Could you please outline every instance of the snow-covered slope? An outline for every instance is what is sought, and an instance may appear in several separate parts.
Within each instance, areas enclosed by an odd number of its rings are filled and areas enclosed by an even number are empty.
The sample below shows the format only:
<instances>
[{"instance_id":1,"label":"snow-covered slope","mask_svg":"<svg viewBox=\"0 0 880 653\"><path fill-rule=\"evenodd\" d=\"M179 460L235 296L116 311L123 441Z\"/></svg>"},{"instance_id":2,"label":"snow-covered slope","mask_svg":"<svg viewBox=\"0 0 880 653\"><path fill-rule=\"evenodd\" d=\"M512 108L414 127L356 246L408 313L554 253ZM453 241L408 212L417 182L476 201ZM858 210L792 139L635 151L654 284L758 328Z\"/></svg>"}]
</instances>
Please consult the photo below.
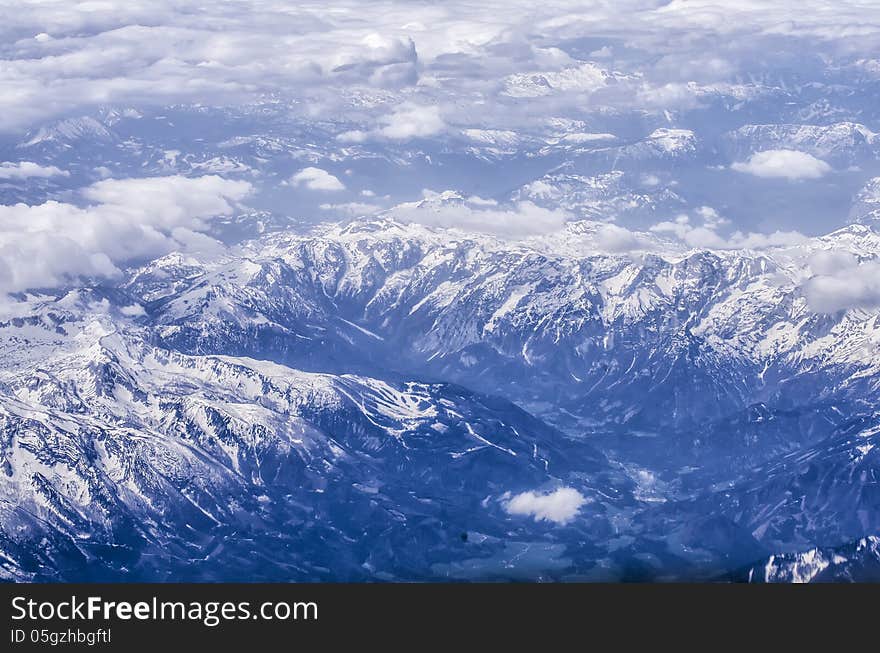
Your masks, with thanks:
<instances>
[{"instance_id":1,"label":"snow-covered slope","mask_svg":"<svg viewBox=\"0 0 880 653\"><path fill-rule=\"evenodd\" d=\"M521 531L513 539L529 539L538 526L522 519L511 522L503 507L505 495L567 483L585 498L574 540L590 540L589 529L604 530L606 503L627 504L627 481L597 452L587 447L571 448L560 434L508 403L444 384L386 381L359 376L305 373L272 362L225 356L193 356L150 346L141 339L144 332L122 314L95 314L97 302L67 296L62 306L36 306L34 319L13 322L0 329L0 344L6 364L0 376L0 433L3 449L0 507L0 572L6 579L184 578L299 579L432 576L431 566L449 558L438 550L472 528L488 536ZM395 547L410 537L421 541L420 548L398 556ZM498 544L471 545L472 552L490 554Z\"/></svg>"}]
</instances>

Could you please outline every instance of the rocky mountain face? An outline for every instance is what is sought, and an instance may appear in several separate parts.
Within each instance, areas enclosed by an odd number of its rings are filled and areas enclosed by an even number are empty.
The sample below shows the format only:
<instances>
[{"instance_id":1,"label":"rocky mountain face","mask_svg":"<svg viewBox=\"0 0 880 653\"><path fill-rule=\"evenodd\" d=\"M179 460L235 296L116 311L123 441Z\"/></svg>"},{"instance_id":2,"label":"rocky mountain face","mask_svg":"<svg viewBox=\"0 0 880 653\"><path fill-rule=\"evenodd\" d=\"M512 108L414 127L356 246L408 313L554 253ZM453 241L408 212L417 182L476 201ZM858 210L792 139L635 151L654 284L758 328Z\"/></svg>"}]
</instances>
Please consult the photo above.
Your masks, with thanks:
<instances>
[{"instance_id":1,"label":"rocky mountain face","mask_svg":"<svg viewBox=\"0 0 880 653\"><path fill-rule=\"evenodd\" d=\"M870 536L840 547L820 549L816 548L800 553L771 556L763 565L750 568L745 576L749 582L781 582L785 583L826 582L880 582L880 537Z\"/></svg>"},{"instance_id":2,"label":"rocky mountain face","mask_svg":"<svg viewBox=\"0 0 880 653\"><path fill-rule=\"evenodd\" d=\"M830 252L851 251L864 258L880 251L880 237L870 229L856 225L797 246L760 251L671 251L666 255L643 252L596 254L587 222L571 224L563 237L514 243L380 221L331 228L303 236L271 236L243 248L241 257L203 264L174 257L157 261L135 273L125 287L153 325L157 344L191 353L230 352L281 361L304 369L369 369L380 366L400 374L449 380L510 399L574 436L607 434L693 438L685 457L741 456L743 452L698 434L707 428L767 430L767 437L754 435L755 447L770 456L786 446L771 435L777 419L805 422L793 430L807 441L827 434L844 420L844 408L864 401L876 391L878 333L872 311L855 310L829 315L810 310L805 290L810 278L807 259ZM799 446L786 428L788 446Z\"/></svg>"}]
</instances>

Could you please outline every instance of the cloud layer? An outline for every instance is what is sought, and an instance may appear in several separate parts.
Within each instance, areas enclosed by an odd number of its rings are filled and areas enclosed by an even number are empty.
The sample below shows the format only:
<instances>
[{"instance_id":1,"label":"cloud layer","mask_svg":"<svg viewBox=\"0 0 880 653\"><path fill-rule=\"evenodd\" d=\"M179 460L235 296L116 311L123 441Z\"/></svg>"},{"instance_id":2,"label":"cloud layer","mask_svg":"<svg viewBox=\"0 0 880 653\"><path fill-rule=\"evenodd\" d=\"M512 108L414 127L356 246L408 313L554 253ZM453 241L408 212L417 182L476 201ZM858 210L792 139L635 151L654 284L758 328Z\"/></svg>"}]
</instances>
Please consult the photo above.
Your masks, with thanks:
<instances>
[{"instance_id":1,"label":"cloud layer","mask_svg":"<svg viewBox=\"0 0 880 653\"><path fill-rule=\"evenodd\" d=\"M809 267L814 275L802 285L802 290L810 308L819 313L834 313L838 311L856 308L873 309L880 307L880 261L859 261L853 254L843 251L819 251L809 260Z\"/></svg>"},{"instance_id":2,"label":"cloud layer","mask_svg":"<svg viewBox=\"0 0 880 653\"><path fill-rule=\"evenodd\" d=\"M728 236L722 235L721 230L731 223L712 207L702 206L695 210L694 215L680 214L673 220L659 222L650 228L651 232L669 237L674 237L691 248L724 250L745 249L762 249L793 246L806 241L807 237L796 231L776 231L768 234L751 232L747 233L737 230Z\"/></svg>"},{"instance_id":3,"label":"cloud layer","mask_svg":"<svg viewBox=\"0 0 880 653\"><path fill-rule=\"evenodd\" d=\"M0 182L17 201L36 186L60 201L1 206L0 246L5 254L0 283L7 290L62 282L74 276L109 276L128 261L178 248L209 247L208 223L253 190L250 184L213 177L106 180L79 193L65 184L112 174L109 168L78 166L77 158L39 159L40 153L67 145L24 136L55 118L80 116L99 107L153 107L196 102L200 108L238 108L249 122L239 138L271 141L246 168L255 187L286 183L305 192L294 193L297 212L326 216L353 216L385 210L400 220L516 239L556 233L581 216L607 221L591 240L601 250L620 253L673 243L676 247L726 249L786 246L802 242L810 226L792 220L771 233L753 233L700 203L716 200L713 193L689 187L687 174L717 152L705 133L708 115L690 125L687 112L713 107L731 122L761 119L775 106L793 123L853 120L822 104L844 71L872 74L866 58L880 40L880 19L859 1L756 4L685 0L664 3L646 0L529 3L524 1L432 4L392 1L365 8L353 0L316 5L268 0L243 0L195 5L175 1L70 3L63 0L0 0L0 133L0 139L29 160L0 163ZM834 168L844 175L845 165L800 141L765 139L763 146L811 150L738 148L715 168L753 187L789 187L785 184L763 184L737 174L792 180L821 178ZM148 168L164 147L203 147L147 142L158 130L174 128L146 111L133 139L112 144L145 150L133 169L189 174L225 168L189 167ZM572 165L582 185L570 187L587 198L583 204L569 203L568 186L554 198L509 194L561 162ZM495 157L504 162L486 175L486 201L477 182L462 194L425 192L422 201L410 201L422 187L462 187L487 169L472 163ZM627 193L591 184L600 173L635 170L643 181ZM836 275L817 275L810 293L825 296ZM619 216L644 206L657 211L628 223ZM367 183L380 193L376 200L354 201ZM869 131L856 129L850 149L866 146ZM761 215L762 204L749 228L764 228L775 218ZM737 213L726 198L716 204L731 217ZM618 202L607 201L603 193L618 193ZM262 115L284 122L262 124ZM33 150L13 147L30 140ZM862 106L848 95L846 106ZM198 156L188 150L179 161Z\"/></svg>"},{"instance_id":4,"label":"cloud layer","mask_svg":"<svg viewBox=\"0 0 880 653\"><path fill-rule=\"evenodd\" d=\"M176 250L215 248L220 244L204 234L212 218L230 214L235 204L249 194L251 187L247 182L225 180L216 176L193 178L173 176L143 179L104 180L85 189L82 194L89 203L84 206L52 201L37 205L20 204L0 206L0 292L6 293L30 289L63 285L84 277L110 278L118 274L120 265L161 255Z\"/></svg>"},{"instance_id":5,"label":"cloud layer","mask_svg":"<svg viewBox=\"0 0 880 653\"><path fill-rule=\"evenodd\" d=\"M858 66L880 37L880 20L858 0L830 4L819 0L768 5L692 0L664 3L647 0L530 3L522 1L427 4L398 1L372 5L366 12L362 2L344 0L318 5L266 0L239 0L195 5L173 1L70 3L65 0L0 0L0 50L5 63L0 72L0 130L21 130L52 117L106 104L249 103L270 98L293 102L294 109L315 116L348 117L372 115L373 128L360 131L397 139L435 133L450 122L517 122L561 108L582 106L585 99L640 108L694 107L715 94L743 95L742 77L757 68L773 69L774 63L814 65L803 53L803 40L810 39L811 51ZM594 50L577 47L584 33L599 41Z\"/></svg>"}]
</instances>

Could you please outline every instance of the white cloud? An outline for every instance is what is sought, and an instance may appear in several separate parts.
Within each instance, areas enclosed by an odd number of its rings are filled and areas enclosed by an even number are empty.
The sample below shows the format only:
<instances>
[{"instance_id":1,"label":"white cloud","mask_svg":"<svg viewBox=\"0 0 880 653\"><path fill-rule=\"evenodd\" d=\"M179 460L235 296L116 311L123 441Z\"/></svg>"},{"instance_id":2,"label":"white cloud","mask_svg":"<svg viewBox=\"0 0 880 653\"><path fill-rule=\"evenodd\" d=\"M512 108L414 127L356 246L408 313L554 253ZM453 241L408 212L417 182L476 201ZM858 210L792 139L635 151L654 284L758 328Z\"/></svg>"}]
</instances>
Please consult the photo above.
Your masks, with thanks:
<instances>
[{"instance_id":1,"label":"white cloud","mask_svg":"<svg viewBox=\"0 0 880 653\"><path fill-rule=\"evenodd\" d=\"M515 495L505 503L505 509L510 515L528 516L532 517L537 521L549 521L563 525L573 520L587 500L580 492L572 488L562 487L552 492L543 494L530 491Z\"/></svg>"},{"instance_id":2,"label":"white cloud","mask_svg":"<svg viewBox=\"0 0 880 653\"><path fill-rule=\"evenodd\" d=\"M723 217L712 207L706 205L698 207L695 211L696 214L703 219L703 223L706 228L712 229L716 229L723 225L729 224L729 220Z\"/></svg>"},{"instance_id":3,"label":"white cloud","mask_svg":"<svg viewBox=\"0 0 880 653\"><path fill-rule=\"evenodd\" d=\"M360 130L348 130L337 135L335 139L341 143L360 143L373 139L384 139L402 141L417 138L427 138L442 133L447 126L441 115L440 110L437 106L420 105L409 102L404 102L391 108L390 112L381 115L377 118L380 126L368 131Z\"/></svg>"},{"instance_id":4,"label":"white cloud","mask_svg":"<svg viewBox=\"0 0 880 653\"><path fill-rule=\"evenodd\" d=\"M602 250L613 253L631 251L639 248L643 245L638 237L634 232L619 226L611 224L601 225L596 234L596 245Z\"/></svg>"},{"instance_id":5,"label":"white cloud","mask_svg":"<svg viewBox=\"0 0 880 653\"><path fill-rule=\"evenodd\" d=\"M119 273L118 266L184 249L219 248L219 244L204 233L213 217L231 214L235 204L251 192L248 182L226 180L216 176L188 178L174 176L141 179L103 180L85 189L81 194L92 204L82 207L52 200L38 205L0 205L0 292L12 292L33 288L60 286L83 277L113 277Z\"/></svg>"},{"instance_id":6,"label":"white cloud","mask_svg":"<svg viewBox=\"0 0 880 653\"><path fill-rule=\"evenodd\" d=\"M452 191L437 193L425 191L426 200L402 204L389 210L390 215L400 221L495 235L507 238L517 238L550 233L561 230L572 216L561 208L553 210L540 207L529 201L523 201L507 206L500 206L480 198L464 198Z\"/></svg>"},{"instance_id":7,"label":"white cloud","mask_svg":"<svg viewBox=\"0 0 880 653\"><path fill-rule=\"evenodd\" d=\"M851 252L830 250L816 252L808 262L808 266L814 275L802 285L802 290L811 310L821 313L832 313L842 310L856 308L874 309L880 306L880 261L869 261L861 262Z\"/></svg>"},{"instance_id":8,"label":"white cloud","mask_svg":"<svg viewBox=\"0 0 880 653\"><path fill-rule=\"evenodd\" d=\"M439 108L435 106L421 106L410 103L405 103L394 108L391 114L381 118L385 126L377 130L378 134L386 138L397 140L434 136L444 130L446 126L440 114Z\"/></svg>"},{"instance_id":9,"label":"white cloud","mask_svg":"<svg viewBox=\"0 0 880 653\"><path fill-rule=\"evenodd\" d=\"M11 180L33 178L48 178L54 176L69 176L69 173L54 166L44 166L28 161L22 161L17 163L9 162L0 163L0 179L9 179Z\"/></svg>"},{"instance_id":10,"label":"white cloud","mask_svg":"<svg viewBox=\"0 0 880 653\"><path fill-rule=\"evenodd\" d=\"M326 191L340 191L345 190L345 185L336 177L323 169L314 167L306 167L293 175L290 179L290 183L295 187L302 185L311 190Z\"/></svg>"},{"instance_id":11,"label":"white cloud","mask_svg":"<svg viewBox=\"0 0 880 653\"><path fill-rule=\"evenodd\" d=\"M687 214L680 214L674 220L660 222L649 228L651 232L673 236L690 247L704 249L730 250L739 249L762 249L793 246L806 241L807 237L796 231L777 231L767 234L736 231L726 238L718 232L719 228L729 225L730 221L720 215L711 207L703 206L693 211L702 222L696 225Z\"/></svg>"},{"instance_id":12,"label":"white cloud","mask_svg":"<svg viewBox=\"0 0 880 653\"><path fill-rule=\"evenodd\" d=\"M733 170L765 178L785 178L791 180L820 178L832 170L831 166L825 162L807 153L794 150L780 149L776 150L767 150L755 153L745 162L736 162L730 166Z\"/></svg>"},{"instance_id":13,"label":"white cloud","mask_svg":"<svg viewBox=\"0 0 880 653\"><path fill-rule=\"evenodd\" d=\"M696 226L692 224L690 216L681 213L674 220L661 222L650 227L650 232L673 235L680 240L693 247L723 248L725 241L715 232L714 228L708 225Z\"/></svg>"},{"instance_id":14,"label":"white cloud","mask_svg":"<svg viewBox=\"0 0 880 653\"><path fill-rule=\"evenodd\" d=\"M250 194L252 187L249 182L229 180L216 175L208 175L192 178L177 176L102 180L84 189L81 195L97 204L96 208L106 213L114 212L117 217L115 221L129 219L133 222L168 229L183 227L201 229L205 226L203 219L231 214L234 204Z\"/></svg>"},{"instance_id":15,"label":"white cloud","mask_svg":"<svg viewBox=\"0 0 880 653\"><path fill-rule=\"evenodd\" d=\"M844 250L820 250L812 255L808 261L808 265L813 275L832 275L842 270L848 270L857 266L859 262L856 256L851 252Z\"/></svg>"}]
</instances>

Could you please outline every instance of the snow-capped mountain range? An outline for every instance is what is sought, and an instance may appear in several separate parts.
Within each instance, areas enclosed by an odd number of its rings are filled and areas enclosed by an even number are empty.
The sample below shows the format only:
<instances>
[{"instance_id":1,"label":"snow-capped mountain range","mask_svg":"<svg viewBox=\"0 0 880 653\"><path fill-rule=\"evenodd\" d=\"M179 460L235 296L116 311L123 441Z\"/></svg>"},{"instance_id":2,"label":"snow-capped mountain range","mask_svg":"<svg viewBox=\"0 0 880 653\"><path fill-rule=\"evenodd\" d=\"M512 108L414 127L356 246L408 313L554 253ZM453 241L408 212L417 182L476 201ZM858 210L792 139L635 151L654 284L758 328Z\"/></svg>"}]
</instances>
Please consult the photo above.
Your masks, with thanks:
<instances>
[{"instance_id":1,"label":"snow-capped mountain range","mask_svg":"<svg viewBox=\"0 0 880 653\"><path fill-rule=\"evenodd\" d=\"M796 244L752 250L691 250L656 233L635 233L625 251L607 252L603 223L573 222L558 234L511 240L399 222L389 217L267 233L214 256L171 254L130 269L115 283L19 294L0 330L0 428L3 434L2 569L6 578L423 578L516 577L615 578L714 577L767 555L837 545L868 535L878 522L877 393L880 388L880 313L867 305L827 312L815 310L817 280L834 278L826 259L845 256L857 272L880 258L880 233L858 224ZM573 488L581 499L574 517L518 516L510 497ZM429 211L462 199L448 194L421 207ZM511 563L528 551L526 567Z\"/></svg>"}]
</instances>

